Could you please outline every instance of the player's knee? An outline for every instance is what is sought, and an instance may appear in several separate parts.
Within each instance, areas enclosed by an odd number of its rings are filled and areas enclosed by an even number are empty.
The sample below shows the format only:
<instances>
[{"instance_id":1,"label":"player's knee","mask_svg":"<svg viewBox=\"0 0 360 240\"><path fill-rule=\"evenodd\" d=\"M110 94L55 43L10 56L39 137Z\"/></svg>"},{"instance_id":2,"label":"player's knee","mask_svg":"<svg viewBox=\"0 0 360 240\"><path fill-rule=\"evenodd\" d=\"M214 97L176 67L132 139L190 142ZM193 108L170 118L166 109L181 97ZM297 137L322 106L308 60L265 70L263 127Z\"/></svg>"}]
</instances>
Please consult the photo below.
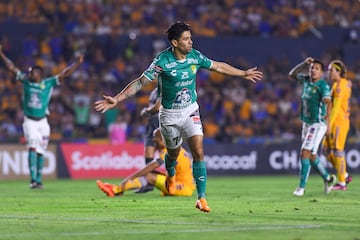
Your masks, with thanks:
<instances>
[{"instance_id":1,"label":"player's knee","mask_svg":"<svg viewBox=\"0 0 360 240\"><path fill-rule=\"evenodd\" d=\"M303 149L301 152L301 158L310 158L311 155L311 151L306 149Z\"/></svg>"},{"instance_id":2,"label":"player's knee","mask_svg":"<svg viewBox=\"0 0 360 240\"><path fill-rule=\"evenodd\" d=\"M176 160L179 154L180 150L180 148L176 148L178 149L168 149L167 152L168 158L173 159L171 160Z\"/></svg>"}]
</instances>

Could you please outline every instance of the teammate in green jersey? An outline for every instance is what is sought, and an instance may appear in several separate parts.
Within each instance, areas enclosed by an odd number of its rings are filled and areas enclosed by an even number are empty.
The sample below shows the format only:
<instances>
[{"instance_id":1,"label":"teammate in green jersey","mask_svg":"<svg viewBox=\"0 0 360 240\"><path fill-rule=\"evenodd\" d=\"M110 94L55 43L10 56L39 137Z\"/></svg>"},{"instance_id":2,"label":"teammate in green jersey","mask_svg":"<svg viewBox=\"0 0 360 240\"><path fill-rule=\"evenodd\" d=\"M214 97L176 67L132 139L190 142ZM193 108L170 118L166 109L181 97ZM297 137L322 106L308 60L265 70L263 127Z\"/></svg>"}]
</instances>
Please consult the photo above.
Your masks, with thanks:
<instances>
[{"instance_id":1,"label":"teammate in green jersey","mask_svg":"<svg viewBox=\"0 0 360 240\"><path fill-rule=\"evenodd\" d=\"M300 117L303 123L302 132L301 160L300 179L299 185L293 193L296 196L303 196L305 188L311 168L312 167L321 175L324 181L325 190L323 191L327 194L331 191L336 179L334 175L330 176L328 172L321 163L319 158L317 156L318 149L323 138L327 132L327 128L332 105L331 104L330 88L326 81L322 78L324 69L323 63L318 60L308 57L304 61L297 65L289 72L289 76L299 82L303 87L303 91L301 97L301 110ZM308 67L308 75L300 73L302 71Z\"/></svg>"},{"instance_id":2,"label":"teammate in green jersey","mask_svg":"<svg viewBox=\"0 0 360 240\"><path fill-rule=\"evenodd\" d=\"M103 112L113 107L118 103L134 95L146 85L156 80L158 85L158 90L161 101L161 105L159 113L160 128L168 152L165 158L165 165L168 175L166 183L167 189L170 194L174 193L176 189L175 178L174 180L176 160L180 150L183 139L186 139L193 157L193 175L195 180L198 197L196 203L196 207L204 212L211 212L205 197L206 191L206 169L203 150L203 131L197 102L196 83L196 74L200 68L206 68L221 73L233 76L241 77L254 83L262 78L262 72L258 71L256 67L246 70L240 70L226 63L214 61L209 59L201 53L193 48L193 42L191 36L191 29L189 25L183 22L175 22L167 31L167 37L171 45L157 56L141 76L131 82L119 93L115 96L103 96L104 99L95 102L95 110Z\"/></svg>"},{"instance_id":3,"label":"teammate in green jersey","mask_svg":"<svg viewBox=\"0 0 360 240\"><path fill-rule=\"evenodd\" d=\"M30 174L30 188L32 189L37 188L42 189L42 171L44 163L44 155L48 145L50 134L50 127L46 117L49 113L48 107L53 88L58 85L67 77L77 69L83 61L83 56L78 56L76 62L66 68L59 74L51 77L45 78L44 77L43 69L39 66L30 67L27 74L20 71L4 53L0 44L0 56L9 70L16 75L16 80L22 81L23 89L23 94L22 101L24 116L23 129L28 149L28 162Z\"/></svg>"}]
</instances>

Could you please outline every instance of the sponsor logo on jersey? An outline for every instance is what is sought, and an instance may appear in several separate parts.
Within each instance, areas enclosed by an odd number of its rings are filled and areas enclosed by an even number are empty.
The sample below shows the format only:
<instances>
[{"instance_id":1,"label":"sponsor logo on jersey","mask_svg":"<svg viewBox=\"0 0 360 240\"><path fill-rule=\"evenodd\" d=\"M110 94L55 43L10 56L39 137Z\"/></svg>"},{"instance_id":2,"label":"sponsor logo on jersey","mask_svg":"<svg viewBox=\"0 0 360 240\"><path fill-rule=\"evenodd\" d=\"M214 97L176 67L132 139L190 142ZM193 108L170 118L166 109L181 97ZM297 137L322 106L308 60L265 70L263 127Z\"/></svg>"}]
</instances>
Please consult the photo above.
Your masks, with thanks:
<instances>
[{"instance_id":1,"label":"sponsor logo on jersey","mask_svg":"<svg viewBox=\"0 0 360 240\"><path fill-rule=\"evenodd\" d=\"M306 140L311 140L313 138L313 134L309 134Z\"/></svg>"},{"instance_id":2,"label":"sponsor logo on jersey","mask_svg":"<svg viewBox=\"0 0 360 240\"><path fill-rule=\"evenodd\" d=\"M192 116L192 119L195 124L201 124L201 121L200 116Z\"/></svg>"},{"instance_id":3,"label":"sponsor logo on jersey","mask_svg":"<svg viewBox=\"0 0 360 240\"><path fill-rule=\"evenodd\" d=\"M187 61L188 64L198 64L198 59L189 58Z\"/></svg>"},{"instance_id":4,"label":"sponsor logo on jersey","mask_svg":"<svg viewBox=\"0 0 360 240\"><path fill-rule=\"evenodd\" d=\"M172 68L178 65L177 64L176 62L173 62L165 64L166 68Z\"/></svg>"},{"instance_id":5,"label":"sponsor logo on jersey","mask_svg":"<svg viewBox=\"0 0 360 240\"><path fill-rule=\"evenodd\" d=\"M178 82L174 85L177 87L184 87L192 84L194 80L187 80L189 81Z\"/></svg>"}]
</instances>

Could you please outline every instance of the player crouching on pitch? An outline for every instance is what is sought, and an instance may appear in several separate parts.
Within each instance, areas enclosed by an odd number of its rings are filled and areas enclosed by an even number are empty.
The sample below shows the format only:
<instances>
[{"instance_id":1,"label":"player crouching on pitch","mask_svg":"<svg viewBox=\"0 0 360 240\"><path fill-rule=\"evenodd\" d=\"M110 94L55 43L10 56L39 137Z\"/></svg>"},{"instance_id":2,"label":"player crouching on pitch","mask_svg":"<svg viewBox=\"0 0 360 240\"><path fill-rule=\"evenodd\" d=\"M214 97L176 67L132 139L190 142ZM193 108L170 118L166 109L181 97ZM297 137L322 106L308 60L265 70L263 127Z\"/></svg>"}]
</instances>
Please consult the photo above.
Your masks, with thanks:
<instances>
[{"instance_id":1,"label":"player crouching on pitch","mask_svg":"<svg viewBox=\"0 0 360 240\"><path fill-rule=\"evenodd\" d=\"M154 170L164 164L165 160L166 149L159 129L154 130L153 139L156 150L159 151L159 158L147 164L146 166L130 176L126 178L118 185L114 185L97 180L97 184L100 190L102 190L108 197L121 196L126 190L131 190L138 189L150 183L160 190L163 195L186 196L192 196L195 189L194 179L192 173L192 161L184 148L181 148L177 161L175 179L176 177L176 190L174 194L169 194L165 186L166 179L166 175L158 171L154 174Z\"/></svg>"}]
</instances>

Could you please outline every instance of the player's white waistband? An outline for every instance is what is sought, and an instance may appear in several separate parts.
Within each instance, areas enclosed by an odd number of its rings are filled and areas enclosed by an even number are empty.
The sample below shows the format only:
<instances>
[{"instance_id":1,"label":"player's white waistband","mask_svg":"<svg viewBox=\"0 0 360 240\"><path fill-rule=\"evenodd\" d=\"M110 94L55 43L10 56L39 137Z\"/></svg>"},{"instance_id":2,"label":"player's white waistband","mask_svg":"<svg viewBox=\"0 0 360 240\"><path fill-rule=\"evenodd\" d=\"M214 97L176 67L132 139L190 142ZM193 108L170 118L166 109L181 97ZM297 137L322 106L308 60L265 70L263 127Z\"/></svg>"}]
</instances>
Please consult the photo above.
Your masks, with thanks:
<instances>
[{"instance_id":1,"label":"player's white waistband","mask_svg":"<svg viewBox=\"0 0 360 240\"><path fill-rule=\"evenodd\" d=\"M199 108L199 106L196 101L194 103L187 107L183 109L166 109L162 107L160 107L159 113L161 121L168 124L175 122L178 120L189 116Z\"/></svg>"}]
</instances>

